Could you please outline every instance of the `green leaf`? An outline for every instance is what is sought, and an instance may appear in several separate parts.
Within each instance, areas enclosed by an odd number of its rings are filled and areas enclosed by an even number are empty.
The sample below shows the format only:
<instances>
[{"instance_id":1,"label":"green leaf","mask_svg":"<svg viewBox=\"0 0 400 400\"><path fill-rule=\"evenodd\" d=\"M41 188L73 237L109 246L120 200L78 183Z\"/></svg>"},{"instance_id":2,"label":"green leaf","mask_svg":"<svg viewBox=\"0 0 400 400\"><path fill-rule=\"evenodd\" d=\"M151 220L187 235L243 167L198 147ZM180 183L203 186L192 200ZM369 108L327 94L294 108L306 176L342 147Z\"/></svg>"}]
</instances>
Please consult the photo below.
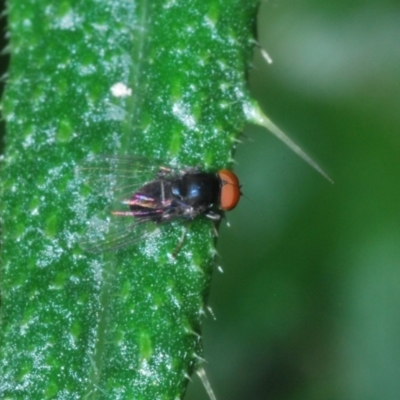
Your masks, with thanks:
<instances>
[{"instance_id":1,"label":"green leaf","mask_svg":"<svg viewBox=\"0 0 400 400\"><path fill-rule=\"evenodd\" d=\"M3 102L3 112L7 125L6 150L1 176L1 212L3 231L1 287L2 303L2 333L0 357L0 397L4 399L29 398L51 399L182 399L190 375L202 361L200 326L209 289L215 253L212 222L200 217L185 227L180 221L163 226L146 240L117 252L85 253L79 244L88 222L104 208L108 200L101 194L91 192L75 172L87 156L106 154L143 155L178 167L197 166L212 172L231 165L233 149L246 121L244 107L250 103L245 79L251 56L256 1L244 0L110 1L96 0L55 2L11 1L8 8L11 56L9 79ZM173 256L185 228L186 233L182 248Z\"/></svg>"}]
</instances>

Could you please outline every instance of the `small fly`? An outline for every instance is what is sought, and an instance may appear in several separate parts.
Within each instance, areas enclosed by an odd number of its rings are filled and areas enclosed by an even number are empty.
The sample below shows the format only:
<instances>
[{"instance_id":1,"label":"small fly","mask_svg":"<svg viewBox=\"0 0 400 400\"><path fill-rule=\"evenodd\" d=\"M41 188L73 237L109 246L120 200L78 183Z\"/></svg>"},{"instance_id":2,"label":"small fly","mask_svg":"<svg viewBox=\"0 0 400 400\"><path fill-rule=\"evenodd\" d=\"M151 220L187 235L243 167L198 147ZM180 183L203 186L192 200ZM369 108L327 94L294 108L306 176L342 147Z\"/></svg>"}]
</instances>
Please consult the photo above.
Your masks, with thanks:
<instances>
[{"instance_id":1,"label":"small fly","mask_svg":"<svg viewBox=\"0 0 400 400\"><path fill-rule=\"evenodd\" d=\"M194 167L181 169L163 166L159 163L152 162L142 157L120 157L104 156L87 162L85 166L78 170L84 174L84 179L88 181L89 186L98 193L104 193L111 201L110 206L105 209L102 215L89 221L89 226L81 246L87 251L95 252L117 250L125 247L144 238L154 231L157 225L180 219L189 221L201 215L217 222L224 211L232 210L238 204L241 194L239 181L236 175L230 170L222 169L215 173L206 172Z\"/></svg>"}]
</instances>

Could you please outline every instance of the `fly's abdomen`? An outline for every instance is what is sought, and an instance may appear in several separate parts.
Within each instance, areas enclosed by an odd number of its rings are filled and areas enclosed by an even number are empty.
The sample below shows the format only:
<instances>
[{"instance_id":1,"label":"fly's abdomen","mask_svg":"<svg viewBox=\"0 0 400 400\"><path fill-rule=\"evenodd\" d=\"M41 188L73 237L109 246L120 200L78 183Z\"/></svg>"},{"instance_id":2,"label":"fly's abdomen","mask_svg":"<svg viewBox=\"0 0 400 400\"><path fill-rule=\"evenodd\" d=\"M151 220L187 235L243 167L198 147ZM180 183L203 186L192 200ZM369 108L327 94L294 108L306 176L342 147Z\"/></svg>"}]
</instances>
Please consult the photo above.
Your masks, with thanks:
<instances>
[{"instance_id":1,"label":"fly's abdomen","mask_svg":"<svg viewBox=\"0 0 400 400\"><path fill-rule=\"evenodd\" d=\"M171 190L171 183L163 179L159 179L148 183L143 186L134 193L129 200L125 202L129 207L130 211L134 217L139 218L153 219L156 223L171 205L173 198Z\"/></svg>"}]
</instances>

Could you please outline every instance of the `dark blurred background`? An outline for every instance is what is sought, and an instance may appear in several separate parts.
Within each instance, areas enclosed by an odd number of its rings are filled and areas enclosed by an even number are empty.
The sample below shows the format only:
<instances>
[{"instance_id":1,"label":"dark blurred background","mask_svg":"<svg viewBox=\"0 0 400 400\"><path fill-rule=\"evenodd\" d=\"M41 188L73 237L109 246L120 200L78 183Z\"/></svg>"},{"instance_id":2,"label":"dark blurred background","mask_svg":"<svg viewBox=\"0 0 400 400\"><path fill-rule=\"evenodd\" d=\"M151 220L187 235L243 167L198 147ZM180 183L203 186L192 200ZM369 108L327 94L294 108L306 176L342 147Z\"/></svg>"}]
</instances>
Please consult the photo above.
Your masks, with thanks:
<instances>
[{"instance_id":1,"label":"dark blurred background","mask_svg":"<svg viewBox=\"0 0 400 400\"><path fill-rule=\"evenodd\" d=\"M275 62L268 66L257 50L251 80L254 96L258 99L267 115L319 162L335 181L334 186L325 180L274 137L260 127L248 127L244 143L237 148L237 172L243 183L244 197L238 207L228 215L231 227L222 226L218 246L223 273L215 272L209 302L218 320L208 318L204 324L205 368L218 400L400 400L400 1L348 1L272 0L261 4L258 26L259 40ZM205 400L209 398L195 376L185 400Z\"/></svg>"}]
</instances>

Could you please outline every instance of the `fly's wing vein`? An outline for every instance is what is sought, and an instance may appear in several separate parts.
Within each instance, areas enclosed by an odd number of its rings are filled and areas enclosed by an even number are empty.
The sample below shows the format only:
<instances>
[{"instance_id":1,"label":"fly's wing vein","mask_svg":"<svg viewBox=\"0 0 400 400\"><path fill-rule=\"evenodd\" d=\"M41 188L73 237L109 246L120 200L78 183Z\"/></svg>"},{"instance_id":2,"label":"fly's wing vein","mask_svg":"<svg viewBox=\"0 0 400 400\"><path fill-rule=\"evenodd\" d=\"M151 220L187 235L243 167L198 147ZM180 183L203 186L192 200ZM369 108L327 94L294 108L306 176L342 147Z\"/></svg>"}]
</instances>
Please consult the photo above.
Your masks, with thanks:
<instances>
[{"instance_id":1,"label":"fly's wing vein","mask_svg":"<svg viewBox=\"0 0 400 400\"><path fill-rule=\"evenodd\" d=\"M85 251L95 252L116 250L143 239L155 231L154 217L158 216L164 212L162 204L158 201L154 201L154 207L144 207L144 211L133 213L130 208L133 194L145 184L160 177L166 179L179 173L176 169L165 167L159 162L152 162L143 157L113 156L89 157L77 170L78 177L90 188L92 199L92 209L96 208L96 205L108 203L110 204L95 216L89 218L87 229L81 240L81 246Z\"/></svg>"},{"instance_id":2,"label":"fly's wing vein","mask_svg":"<svg viewBox=\"0 0 400 400\"><path fill-rule=\"evenodd\" d=\"M157 230L157 225L149 221L135 220L130 217L125 217L115 216L114 218L119 222L108 221L108 225L105 221L97 219L92 219L89 223L85 236L82 238L81 247L86 251L94 253L111 251L115 251L137 242L147 237Z\"/></svg>"}]
</instances>

